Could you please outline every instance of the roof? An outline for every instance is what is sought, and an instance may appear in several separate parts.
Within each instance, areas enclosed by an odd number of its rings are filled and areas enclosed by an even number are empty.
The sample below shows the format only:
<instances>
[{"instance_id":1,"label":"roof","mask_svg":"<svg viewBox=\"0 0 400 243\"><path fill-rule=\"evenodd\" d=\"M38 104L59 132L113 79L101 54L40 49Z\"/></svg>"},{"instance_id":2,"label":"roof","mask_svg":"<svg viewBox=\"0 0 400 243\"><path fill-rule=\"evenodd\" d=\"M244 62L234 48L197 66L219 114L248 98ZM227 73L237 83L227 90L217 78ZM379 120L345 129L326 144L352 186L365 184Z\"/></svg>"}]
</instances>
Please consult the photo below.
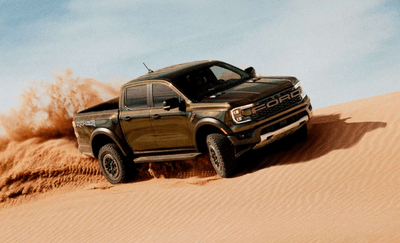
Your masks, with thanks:
<instances>
[{"instance_id":1,"label":"roof","mask_svg":"<svg viewBox=\"0 0 400 243\"><path fill-rule=\"evenodd\" d=\"M209 66L215 63L218 63L219 61L204 60L202 61L196 61L190 62L174 65L153 71L146 74L130 81L128 83L139 81L148 80L163 79L167 79L171 80L174 77L183 73L189 72L203 67Z\"/></svg>"}]
</instances>

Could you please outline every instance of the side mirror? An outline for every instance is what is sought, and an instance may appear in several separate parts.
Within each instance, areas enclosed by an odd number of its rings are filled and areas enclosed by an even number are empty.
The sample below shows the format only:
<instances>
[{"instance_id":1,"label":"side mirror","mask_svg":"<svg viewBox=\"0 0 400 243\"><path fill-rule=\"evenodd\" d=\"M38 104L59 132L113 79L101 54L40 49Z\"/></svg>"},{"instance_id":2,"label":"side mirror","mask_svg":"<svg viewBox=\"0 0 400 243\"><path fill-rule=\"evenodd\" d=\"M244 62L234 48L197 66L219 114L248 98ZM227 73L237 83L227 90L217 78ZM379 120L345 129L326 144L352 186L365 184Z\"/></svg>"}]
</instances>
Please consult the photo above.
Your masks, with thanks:
<instances>
[{"instance_id":1,"label":"side mirror","mask_svg":"<svg viewBox=\"0 0 400 243\"><path fill-rule=\"evenodd\" d=\"M244 71L249 74L253 77L257 76L256 75L256 72L254 68L253 67L249 67L244 70Z\"/></svg>"},{"instance_id":2,"label":"side mirror","mask_svg":"<svg viewBox=\"0 0 400 243\"><path fill-rule=\"evenodd\" d=\"M172 109L176 108L180 106L180 102L178 98L170 98L170 99L163 101L163 109L169 111L171 109Z\"/></svg>"}]
</instances>

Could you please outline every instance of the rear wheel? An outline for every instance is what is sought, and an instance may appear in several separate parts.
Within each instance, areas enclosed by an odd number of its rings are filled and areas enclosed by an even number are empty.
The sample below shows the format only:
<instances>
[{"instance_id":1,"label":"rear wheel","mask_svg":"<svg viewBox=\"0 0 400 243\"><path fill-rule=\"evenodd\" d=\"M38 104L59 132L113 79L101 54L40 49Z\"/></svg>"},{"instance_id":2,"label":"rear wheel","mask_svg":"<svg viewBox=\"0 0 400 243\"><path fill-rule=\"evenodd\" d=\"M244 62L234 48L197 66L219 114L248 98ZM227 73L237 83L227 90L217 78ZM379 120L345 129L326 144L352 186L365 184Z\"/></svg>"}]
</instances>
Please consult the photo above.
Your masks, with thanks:
<instances>
[{"instance_id":1,"label":"rear wheel","mask_svg":"<svg viewBox=\"0 0 400 243\"><path fill-rule=\"evenodd\" d=\"M232 144L226 136L222 134L213 133L208 135L206 139L208 149L211 162L218 175L224 178L230 177L234 174L237 164L237 162L234 153L234 148Z\"/></svg>"},{"instance_id":2,"label":"rear wheel","mask_svg":"<svg viewBox=\"0 0 400 243\"><path fill-rule=\"evenodd\" d=\"M110 183L115 184L127 182L128 180L127 168L126 159L116 144L110 143L105 145L100 149L98 159L99 157L99 162L101 170L103 174Z\"/></svg>"}]
</instances>

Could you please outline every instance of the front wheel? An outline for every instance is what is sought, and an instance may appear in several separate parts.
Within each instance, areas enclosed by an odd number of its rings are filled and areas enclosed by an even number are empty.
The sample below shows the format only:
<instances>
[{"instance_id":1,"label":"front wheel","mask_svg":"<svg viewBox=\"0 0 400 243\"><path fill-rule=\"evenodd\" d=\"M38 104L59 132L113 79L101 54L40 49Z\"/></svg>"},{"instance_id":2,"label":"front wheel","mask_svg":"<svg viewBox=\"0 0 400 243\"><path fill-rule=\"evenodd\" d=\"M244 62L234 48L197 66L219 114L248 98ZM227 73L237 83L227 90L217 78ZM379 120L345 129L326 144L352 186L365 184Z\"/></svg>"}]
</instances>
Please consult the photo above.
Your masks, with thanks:
<instances>
[{"instance_id":1,"label":"front wheel","mask_svg":"<svg viewBox=\"0 0 400 243\"><path fill-rule=\"evenodd\" d=\"M110 183L115 184L126 182L128 181L126 159L120 151L116 144L110 143L105 145L100 149L98 159L99 157L99 162L101 170L103 174Z\"/></svg>"},{"instance_id":2,"label":"front wheel","mask_svg":"<svg viewBox=\"0 0 400 243\"><path fill-rule=\"evenodd\" d=\"M213 133L208 135L206 139L207 146L209 152L210 160L214 168L220 177L226 178L230 177L234 174L237 164L237 162L234 153L234 148L232 144L226 136L222 134Z\"/></svg>"}]
</instances>

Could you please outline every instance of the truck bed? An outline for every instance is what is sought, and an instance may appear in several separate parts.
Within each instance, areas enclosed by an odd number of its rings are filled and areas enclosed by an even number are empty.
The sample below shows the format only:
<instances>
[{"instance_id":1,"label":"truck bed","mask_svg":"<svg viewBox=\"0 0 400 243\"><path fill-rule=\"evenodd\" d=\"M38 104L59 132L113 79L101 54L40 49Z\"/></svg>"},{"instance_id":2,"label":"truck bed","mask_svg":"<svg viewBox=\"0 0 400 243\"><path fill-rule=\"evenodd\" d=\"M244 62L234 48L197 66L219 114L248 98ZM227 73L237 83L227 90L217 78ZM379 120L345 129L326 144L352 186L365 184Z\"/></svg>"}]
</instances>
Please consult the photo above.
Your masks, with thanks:
<instances>
[{"instance_id":1,"label":"truck bed","mask_svg":"<svg viewBox=\"0 0 400 243\"><path fill-rule=\"evenodd\" d=\"M123 136L118 119L119 119L119 97L118 97L81 111L75 115L73 123L76 134L78 141L79 146L79 150L84 154L94 157L98 155L92 153L92 149L91 138L95 130L99 128L104 129L111 131L119 138L123 138Z\"/></svg>"},{"instance_id":2,"label":"truck bed","mask_svg":"<svg viewBox=\"0 0 400 243\"><path fill-rule=\"evenodd\" d=\"M97 105L81 111L77 114L79 114L91 112L97 112L101 111L118 109L119 107L119 97L117 97L110 100L104 102Z\"/></svg>"}]
</instances>

